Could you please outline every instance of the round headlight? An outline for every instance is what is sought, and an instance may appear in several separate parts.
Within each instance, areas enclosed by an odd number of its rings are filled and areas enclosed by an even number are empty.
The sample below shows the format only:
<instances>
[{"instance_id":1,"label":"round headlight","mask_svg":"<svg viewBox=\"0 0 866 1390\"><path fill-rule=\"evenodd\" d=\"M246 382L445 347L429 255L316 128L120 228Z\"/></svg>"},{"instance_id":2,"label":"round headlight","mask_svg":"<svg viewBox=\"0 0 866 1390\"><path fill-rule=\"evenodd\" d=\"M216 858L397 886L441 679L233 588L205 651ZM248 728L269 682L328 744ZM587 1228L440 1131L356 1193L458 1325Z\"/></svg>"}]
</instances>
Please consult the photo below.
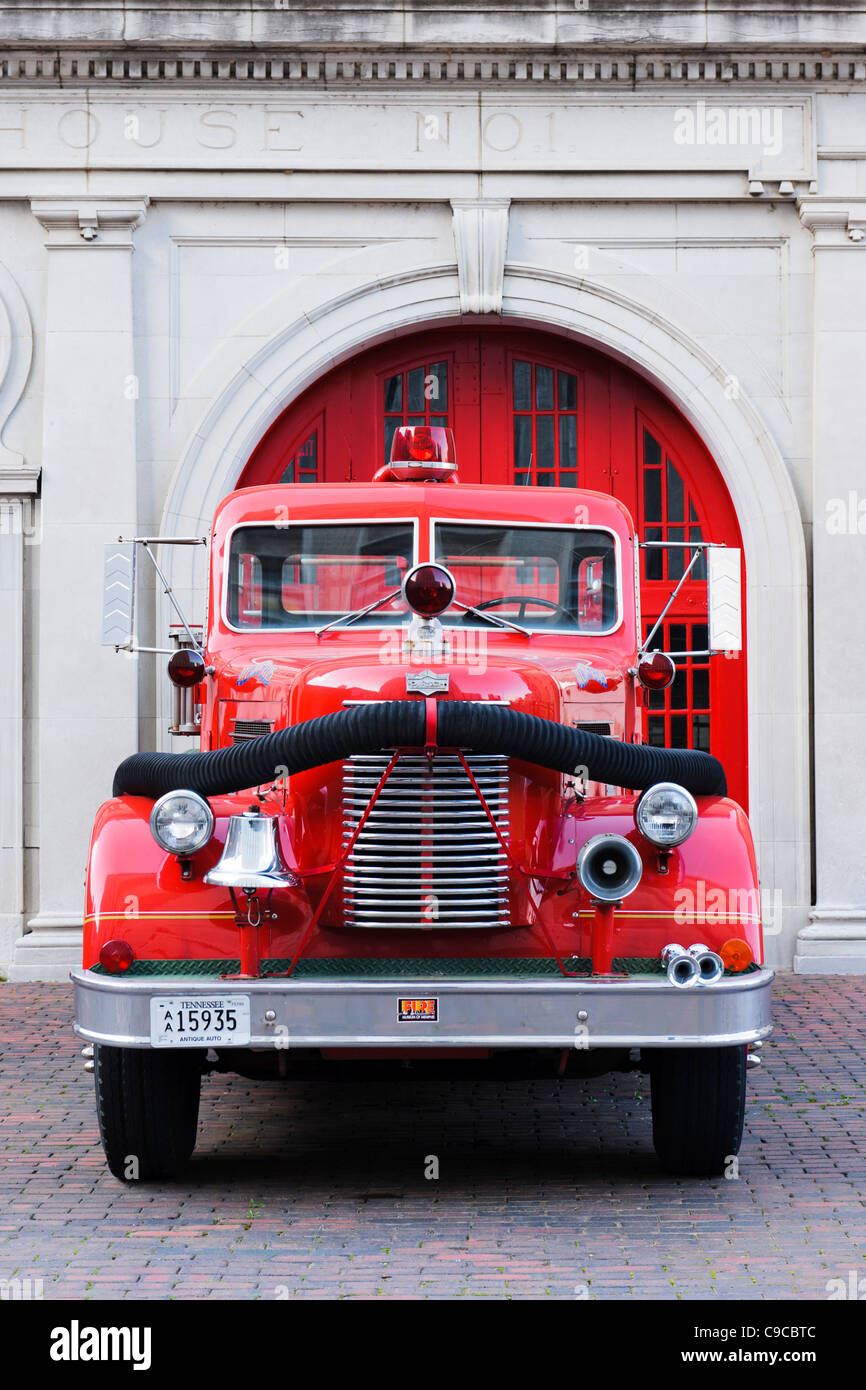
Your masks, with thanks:
<instances>
[{"instance_id":1,"label":"round headlight","mask_svg":"<svg viewBox=\"0 0 866 1390\"><path fill-rule=\"evenodd\" d=\"M172 854L182 856L193 854L207 843L213 833L214 817L208 803L194 791L179 790L166 793L154 804L150 818L150 829L155 840L163 849Z\"/></svg>"},{"instance_id":2,"label":"round headlight","mask_svg":"<svg viewBox=\"0 0 866 1390\"><path fill-rule=\"evenodd\" d=\"M694 831L698 817L697 807L692 795L684 788L674 783L658 783L645 791L638 803L636 811L637 828L653 844L661 848L673 848L684 842Z\"/></svg>"}]
</instances>

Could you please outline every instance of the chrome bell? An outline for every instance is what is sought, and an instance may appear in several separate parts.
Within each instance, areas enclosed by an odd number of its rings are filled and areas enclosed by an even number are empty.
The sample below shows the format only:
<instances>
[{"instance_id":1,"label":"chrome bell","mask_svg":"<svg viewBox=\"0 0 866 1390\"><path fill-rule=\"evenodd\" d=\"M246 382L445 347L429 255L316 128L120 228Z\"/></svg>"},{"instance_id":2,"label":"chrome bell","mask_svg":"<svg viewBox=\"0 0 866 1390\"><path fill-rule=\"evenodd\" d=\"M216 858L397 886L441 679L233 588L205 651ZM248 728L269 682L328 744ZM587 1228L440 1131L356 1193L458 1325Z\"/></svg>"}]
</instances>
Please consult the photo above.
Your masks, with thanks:
<instances>
[{"instance_id":1,"label":"chrome bell","mask_svg":"<svg viewBox=\"0 0 866 1390\"><path fill-rule=\"evenodd\" d=\"M205 876L204 881L208 884L240 889L251 892L257 889L267 890L300 886L301 879L285 862L277 833L277 822L275 817L264 815L257 806L251 806L244 813L230 816L224 848L220 860Z\"/></svg>"}]
</instances>

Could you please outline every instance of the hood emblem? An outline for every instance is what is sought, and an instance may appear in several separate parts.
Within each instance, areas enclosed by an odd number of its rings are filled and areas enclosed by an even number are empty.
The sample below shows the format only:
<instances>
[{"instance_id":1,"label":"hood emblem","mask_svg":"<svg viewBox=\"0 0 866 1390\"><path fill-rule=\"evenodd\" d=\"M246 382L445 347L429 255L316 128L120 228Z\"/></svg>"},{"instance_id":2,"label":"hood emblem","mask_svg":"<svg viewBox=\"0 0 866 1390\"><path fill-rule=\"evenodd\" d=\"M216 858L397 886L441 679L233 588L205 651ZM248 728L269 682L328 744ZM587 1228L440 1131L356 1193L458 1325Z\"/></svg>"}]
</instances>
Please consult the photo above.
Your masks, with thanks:
<instances>
[{"instance_id":1,"label":"hood emblem","mask_svg":"<svg viewBox=\"0 0 866 1390\"><path fill-rule=\"evenodd\" d=\"M429 668L417 673L406 673L406 693L420 693L428 697L438 692L449 692L450 674L436 674Z\"/></svg>"},{"instance_id":2,"label":"hood emblem","mask_svg":"<svg viewBox=\"0 0 866 1390\"><path fill-rule=\"evenodd\" d=\"M593 688L597 690L606 690L608 686L608 680L604 673L597 670L587 663L580 662L575 666L574 671L579 689Z\"/></svg>"},{"instance_id":3,"label":"hood emblem","mask_svg":"<svg viewBox=\"0 0 866 1390\"><path fill-rule=\"evenodd\" d=\"M274 674L274 663L271 661L251 662L242 669L235 683L238 688L250 681L256 679L260 681L262 685L268 686Z\"/></svg>"}]
</instances>

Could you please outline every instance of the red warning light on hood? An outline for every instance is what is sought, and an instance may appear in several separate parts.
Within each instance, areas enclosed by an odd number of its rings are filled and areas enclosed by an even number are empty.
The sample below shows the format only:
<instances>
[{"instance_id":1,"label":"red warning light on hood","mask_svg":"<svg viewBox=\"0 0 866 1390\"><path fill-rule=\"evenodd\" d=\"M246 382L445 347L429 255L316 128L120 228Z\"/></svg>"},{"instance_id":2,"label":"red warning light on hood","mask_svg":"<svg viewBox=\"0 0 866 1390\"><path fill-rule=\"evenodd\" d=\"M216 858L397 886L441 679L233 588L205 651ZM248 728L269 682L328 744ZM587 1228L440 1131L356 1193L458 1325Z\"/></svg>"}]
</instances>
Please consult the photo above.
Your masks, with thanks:
<instances>
[{"instance_id":1,"label":"red warning light on hood","mask_svg":"<svg viewBox=\"0 0 866 1390\"><path fill-rule=\"evenodd\" d=\"M410 608L421 617L428 618L436 617L447 609L453 601L455 590L455 584L452 575L442 566L431 564L422 564L409 571L404 580L403 589L405 599Z\"/></svg>"}]
</instances>

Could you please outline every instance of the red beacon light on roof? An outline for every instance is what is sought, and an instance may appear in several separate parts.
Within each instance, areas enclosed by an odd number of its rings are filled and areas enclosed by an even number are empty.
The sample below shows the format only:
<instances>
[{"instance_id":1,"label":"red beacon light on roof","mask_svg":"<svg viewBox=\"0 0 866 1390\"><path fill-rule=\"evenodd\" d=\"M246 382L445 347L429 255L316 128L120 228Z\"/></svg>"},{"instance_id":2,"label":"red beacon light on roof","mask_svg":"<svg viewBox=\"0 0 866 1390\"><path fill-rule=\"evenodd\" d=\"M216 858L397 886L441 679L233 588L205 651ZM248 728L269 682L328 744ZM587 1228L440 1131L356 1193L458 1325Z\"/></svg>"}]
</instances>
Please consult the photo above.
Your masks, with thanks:
<instances>
[{"instance_id":1,"label":"red beacon light on roof","mask_svg":"<svg viewBox=\"0 0 866 1390\"><path fill-rule=\"evenodd\" d=\"M409 425L397 427L392 442L389 464L376 473L373 481L391 481L456 482L456 453L452 429L440 426Z\"/></svg>"}]
</instances>

